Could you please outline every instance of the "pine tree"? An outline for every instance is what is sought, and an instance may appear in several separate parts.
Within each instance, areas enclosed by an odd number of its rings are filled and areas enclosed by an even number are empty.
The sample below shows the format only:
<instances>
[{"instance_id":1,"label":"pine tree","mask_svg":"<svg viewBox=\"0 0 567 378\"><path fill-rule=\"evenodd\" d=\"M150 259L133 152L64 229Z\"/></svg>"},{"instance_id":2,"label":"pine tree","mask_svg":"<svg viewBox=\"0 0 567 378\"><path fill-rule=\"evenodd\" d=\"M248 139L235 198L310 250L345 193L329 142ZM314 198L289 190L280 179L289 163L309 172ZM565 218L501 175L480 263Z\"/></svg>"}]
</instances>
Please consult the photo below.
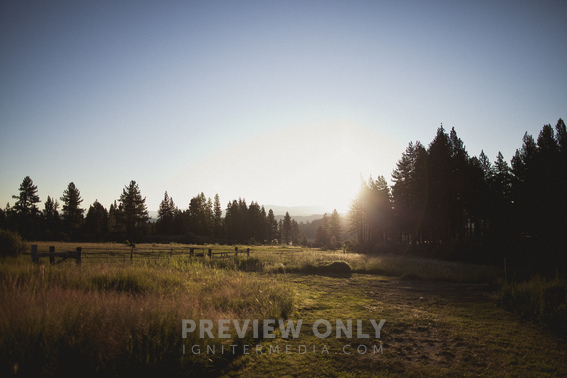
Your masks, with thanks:
<instances>
[{"instance_id":1,"label":"pine tree","mask_svg":"<svg viewBox=\"0 0 567 378\"><path fill-rule=\"evenodd\" d=\"M124 232L123 212L121 211L120 207L115 200L110 206L109 211L109 221L108 225L109 231L114 238L120 235L123 236Z\"/></svg>"},{"instance_id":2,"label":"pine tree","mask_svg":"<svg viewBox=\"0 0 567 378\"><path fill-rule=\"evenodd\" d=\"M557 201L556 206L558 212L562 214L567 214L567 196L564 194L567 193L567 129L563 120L559 119L555 127L555 136L558 148L558 153L556 173L556 189L558 193L563 193L555 200ZM567 219L564 215L557 225L557 229L567 229Z\"/></svg>"},{"instance_id":3,"label":"pine tree","mask_svg":"<svg viewBox=\"0 0 567 378\"><path fill-rule=\"evenodd\" d=\"M96 241L101 241L105 240L108 234L109 228L109 213L99 201L95 199L95 202L90 206L85 219L85 227L84 225L86 236L90 239Z\"/></svg>"},{"instance_id":4,"label":"pine tree","mask_svg":"<svg viewBox=\"0 0 567 378\"><path fill-rule=\"evenodd\" d=\"M342 233L340 217L336 209L334 209L332 214L331 214L329 226L329 231L331 236L334 237L336 242L340 243L341 241L341 235Z\"/></svg>"},{"instance_id":5,"label":"pine tree","mask_svg":"<svg viewBox=\"0 0 567 378\"><path fill-rule=\"evenodd\" d=\"M329 243L330 239L328 231L326 227L322 224L317 229L315 239L316 243L321 246L327 246Z\"/></svg>"},{"instance_id":6,"label":"pine tree","mask_svg":"<svg viewBox=\"0 0 567 378\"><path fill-rule=\"evenodd\" d=\"M58 214L59 203L57 200L53 200L49 195L44 205L43 215L45 219L49 222L56 220L59 220L59 212Z\"/></svg>"},{"instance_id":7,"label":"pine tree","mask_svg":"<svg viewBox=\"0 0 567 378\"><path fill-rule=\"evenodd\" d=\"M282 239L283 243L288 244L292 241L291 236L291 231L292 233L291 226L291 218L288 212L286 212L286 213L283 220L282 229Z\"/></svg>"},{"instance_id":8,"label":"pine tree","mask_svg":"<svg viewBox=\"0 0 567 378\"><path fill-rule=\"evenodd\" d=\"M239 207L237 201L233 200L232 202L228 202L227 207L225 213L224 223L226 235L227 239L231 242L236 242L238 238L239 222L240 222Z\"/></svg>"},{"instance_id":9,"label":"pine tree","mask_svg":"<svg viewBox=\"0 0 567 378\"><path fill-rule=\"evenodd\" d=\"M427 152L424 146L419 142L414 145L411 141L398 163L392 175L394 183L392 187L392 199L393 203L396 229L396 239L400 242L416 244L421 242L423 233L424 225L423 221L425 216L426 210L428 193L427 178Z\"/></svg>"},{"instance_id":10,"label":"pine tree","mask_svg":"<svg viewBox=\"0 0 567 378\"><path fill-rule=\"evenodd\" d=\"M213 217L212 203L210 199L208 201L203 193L191 198L188 211L188 222L190 231L197 235L204 236L211 236L211 228Z\"/></svg>"},{"instance_id":11,"label":"pine tree","mask_svg":"<svg viewBox=\"0 0 567 378\"><path fill-rule=\"evenodd\" d=\"M213 235L214 213L213 207L213 203L210 197L206 200L205 206L205 210L204 208L205 214L204 218L205 222L204 227L205 228L204 233L206 236L212 239Z\"/></svg>"},{"instance_id":12,"label":"pine tree","mask_svg":"<svg viewBox=\"0 0 567 378\"><path fill-rule=\"evenodd\" d=\"M19 195L14 195L11 197L17 200L15 204L7 214L8 217L7 222L11 224L24 238L37 238L39 235L38 228L38 224L40 220L38 216L40 213L37 204L41 202L37 193L37 186L33 184L33 182L29 176L26 176L20 186L19 191Z\"/></svg>"},{"instance_id":13,"label":"pine tree","mask_svg":"<svg viewBox=\"0 0 567 378\"><path fill-rule=\"evenodd\" d=\"M284 243L283 230L283 219L281 219L278 221L277 230L277 237L279 244L280 244Z\"/></svg>"},{"instance_id":14,"label":"pine tree","mask_svg":"<svg viewBox=\"0 0 567 378\"><path fill-rule=\"evenodd\" d=\"M45 227L46 237L50 239L54 237L56 232L59 231L60 223L60 218L58 210L59 204L57 200L53 200L49 195L44 205L43 218L45 223Z\"/></svg>"},{"instance_id":15,"label":"pine tree","mask_svg":"<svg viewBox=\"0 0 567 378\"><path fill-rule=\"evenodd\" d=\"M561 152L563 153L567 152L567 128L564 121L560 118L557 123L555 127L555 132L557 143Z\"/></svg>"},{"instance_id":16,"label":"pine tree","mask_svg":"<svg viewBox=\"0 0 567 378\"><path fill-rule=\"evenodd\" d=\"M174 203L172 198L170 198L166 190L164 195L164 199L160 203L158 211L158 218L156 222L156 231L161 234L166 235L172 234L176 211L177 209Z\"/></svg>"},{"instance_id":17,"label":"pine tree","mask_svg":"<svg viewBox=\"0 0 567 378\"><path fill-rule=\"evenodd\" d=\"M387 182L383 176L379 176L374 182L370 177L368 184L368 191L365 198L366 206L367 210L365 218L369 228L370 240L375 243L379 243L387 241L390 230L392 215L392 208L390 190Z\"/></svg>"},{"instance_id":18,"label":"pine tree","mask_svg":"<svg viewBox=\"0 0 567 378\"><path fill-rule=\"evenodd\" d=\"M80 204L84 201L81 197L80 192L73 182L71 182L63 193L63 196L59 199L63 202L62 211L62 219L64 223L66 231L71 235L74 235L82 227L83 219L83 214L85 210L80 208Z\"/></svg>"},{"instance_id":19,"label":"pine tree","mask_svg":"<svg viewBox=\"0 0 567 378\"><path fill-rule=\"evenodd\" d=\"M504 158L501 152L499 152L493 168L493 175L489 185L491 193L491 201L488 205L491 210L491 237L495 240L506 242L510 240L514 228L515 218L513 215L513 201L512 194L513 176L510 167Z\"/></svg>"},{"instance_id":20,"label":"pine tree","mask_svg":"<svg viewBox=\"0 0 567 378\"><path fill-rule=\"evenodd\" d=\"M265 239L264 232L264 228L265 210L263 216L262 209L257 202L252 201L248 209L248 227L250 235L249 236L254 239L253 242L261 242Z\"/></svg>"},{"instance_id":21,"label":"pine tree","mask_svg":"<svg viewBox=\"0 0 567 378\"><path fill-rule=\"evenodd\" d=\"M257 226L259 230L258 232L260 236L260 241L263 243L269 242L269 240L267 234L266 222L267 214L265 209L263 205L261 207L261 212L259 218L257 222Z\"/></svg>"},{"instance_id":22,"label":"pine tree","mask_svg":"<svg viewBox=\"0 0 567 378\"><path fill-rule=\"evenodd\" d=\"M249 222L248 211L248 207L245 199L239 199L238 203L239 211L238 210L239 218L238 230L239 229L238 235L238 239L241 243L245 243L250 237L249 227L250 228Z\"/></svg>"},{"instance_id":23,"label":"pine tree","mask_svg":"<svg viewBox=\"0 0 567 378\"><path fill-rule=\"evenodd\" d=\"M292 244L296 245L299 244L300 234L299 225L295 219L292 219L291 222L290 233L290 237Z\"/></svg>"},{"instance_id":24,"label":"pine tree","mask_svg":"<svg viewBox=\"0 0 567 378\"><path fill-rule=\"evenodd\" d=\"M509 203L511 200L512 182L513 178L512 175L511 170L508 164L505 160L501 152L499 152L496 160L494 166L494 173L492 179L492 185L500 201L507 202Z\"/></svg>"},{"instance_id":25,"label":"pine tree","mask_svg":"<svg viewBox=\"0 0 567 378\"><path fill-rule=\"evenodd\" d=\"M460 227L456 229L459 240L465 237L470 240L478 240L486 234L490 227L491 221L494 217L495 196L490 186L494 176L494 169L487 156L481 151L480 157L474 157L469 160L467 167L464 173L461 177L462 183L457 195L460 200L453 202L460 206L456 208L457 214L453 213L454 217L464 222L463 226L464 230Z\"/></svg>"},{"instance_id":26,"label":"pine tree","mask_svg":"<svg viewBox=\"0 0 567 378\"><path fill-rule=\"evenodd\" d=\"M30 216L34 216L38 214L39 210L37 206L37 203L41 202L37 193L37 186L33 184L32 179L27 175L20 186L19 191L19 195L14 195L11 197L17 200L13 208L13 211L22 218L27 218Z\"/></svg>"},{"instance_id":27,"label":"pine tree","mask_svg":"<svg viewBox=\"0 0 567 378\"><path fill-rule=\"evenodd\" d=\"M329 230L329 224L330 224L328 216L326 212L321 219L321 223L317 228L315 239L316 243L320 245L321 246L328 246L331 238Z\"/></svg>"},{"instance_id":28,"label":"pine tree","mask_svg":"<svg viewBox=\"0 0 567 378\"><path fill-rule=\"evenodd\" d=\"M483 172L485 180L490 181L492 178L494 174L494 169L492 164L489 159L486 155L482 149L481 152L478 158L479 164Z\"/></svg>"},{"instance_id":29,"label":"pine tree","mask_svg":"<svg viewBox=\"0 0 567 378\"><path fill-rule=\"evenodd\" d=\"M562 219L566 216L560 210L561 207L560 202L565 195L561 183L567 173L562 166L560 156L560 148L553 129L551 125L545 125L542 129L537 139L537 153L535 161L535 171L533 177L537 184L533 185L534 190L532 201L533 207L534 221L538 223L537 234L545 240L552 240L556 239L558 234L564 232L561 226L565 223Z\"/></svg>"},{"instance_id":30,"label":"pine tree","mask_svg":"<svg viewBox=\"0 0 567 378\"><path fill-rule=\"evenodd\" d=\"M214 200L213 211L213 240L218 241L222 234L222 210L220 202L220 198L218 194L215 194Z\"/></svg>"},{"instance_id":31,"label":"pine tree","mask_svg":"<svg viewBox=\"0 0 567 378\"><path fill-rule=\"evenodd\" d=\"M132 180L129 185L124 188L119 200L120 203L119 210L121 220L124 226L125 236L131 241L145 232L146 225L149 217L145 201L147 199L142 197L139 187L136 181Z\"/></svg>"},{"instance_id":32,"label":"pine tree","mask_svg":"<svg viewBox=\"0 0 567 378\"><path fill-rule=\"evenodd\" d=\"M8 221L7 212L3 209L0 208L0 229L7 229Z\"/></svg>"},{"instance_id":33,"label":"pine tree","mask_svg":"<svg viewBox=\"0 0 567 378\"><path fill-rule=\"evenodd\" d=\"M349 234L352 236L356 236L357 243L361 244L363 242L364 234L363 230L364 230L363 210L361 205L359 196L352 201L348 214L350 227L349 230Z\"/></svg>"},{"instance_id":34,"label":"pine tree","mask_svg":"<svg viewBox=\"0 0 567 378\"><path fill-rule=\"evenodd\" d=\"M277 236L277 221L276 221L274 213L272 209L270 209L266 218L266 236L268 243L272 243L273 241Z\"/></svg>"},{"instance_id":35,"label":"pine tree","mask_svg":"<svg viewBox=\"0 0 567 378\"><path fill-rule=\"evenodd\" d=\"M451 213L455 205L454 190L455 186L452 177L452 148L448 136L442 126L437 131L437 135L430 144L428 150L428 201L427 206L428 224L433 237L431 241L435 243L448 241L452 232L452 228L455 224L452 221Z\"/></svg>"}]
</instances>

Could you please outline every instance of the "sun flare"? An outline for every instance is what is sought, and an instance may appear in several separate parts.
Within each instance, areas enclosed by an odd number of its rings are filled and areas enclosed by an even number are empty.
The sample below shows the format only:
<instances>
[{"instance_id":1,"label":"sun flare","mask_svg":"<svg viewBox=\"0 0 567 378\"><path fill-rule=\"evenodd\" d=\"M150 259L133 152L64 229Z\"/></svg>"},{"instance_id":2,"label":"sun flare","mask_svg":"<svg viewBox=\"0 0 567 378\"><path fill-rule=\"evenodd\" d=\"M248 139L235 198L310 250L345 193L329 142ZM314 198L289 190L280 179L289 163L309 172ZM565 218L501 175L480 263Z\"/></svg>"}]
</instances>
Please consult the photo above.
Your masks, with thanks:
<instances>
[{"instance_id":1,"label":"sun flare","mask_svg":"<svg viewBox=\"0 0 567 378\"><path fill-rule=\"evenodd\" d=\"M341 213L347 212L351 202L357 195L362 179L386 172L387 167L394 165L397 157L402 150L401 146L361 125L347 121L343 122L325 122L296 125L282 128L275 132L265 133L248 140L238 141L228 148L204 157L174 178L168 187L195 187L195 191L204 191L208 197L218 193L224 203L239 196L245 196L248 201L256 201L262 204L270 204L288 206L318 206L330 212L334 209ZM194 180L198 177L198 185Z\"/></svg>"}]
</instances>

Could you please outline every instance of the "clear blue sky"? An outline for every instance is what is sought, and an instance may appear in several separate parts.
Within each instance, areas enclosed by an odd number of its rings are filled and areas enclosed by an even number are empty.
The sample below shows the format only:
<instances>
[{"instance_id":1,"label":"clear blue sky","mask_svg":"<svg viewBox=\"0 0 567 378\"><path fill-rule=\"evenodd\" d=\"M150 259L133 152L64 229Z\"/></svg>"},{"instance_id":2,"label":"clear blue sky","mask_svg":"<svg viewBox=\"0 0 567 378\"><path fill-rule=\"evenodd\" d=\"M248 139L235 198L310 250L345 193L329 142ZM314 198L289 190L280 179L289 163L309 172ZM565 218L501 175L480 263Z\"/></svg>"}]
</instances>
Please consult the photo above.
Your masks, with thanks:
<instances>
[{"instance_id":1,"label":"clear blue sky","mask_svg":"<svg viewBox=\"0 0 567 378\"><path fill-rule=\"evenodd\" d=\"M0 207L10 202L27 174L38 187L42 205L48 195L58 198L72 180L81 192L85 209L97 198L107 209L132 179L137 181L151 211L156 210L166 190L181 209L187 209L190 198L203 191L208 198L218 193L223 204L240 197L263 204L320 206L327 210L345 211L358 190L361 177L383 175L388 178L409 141L430 142L441 122L448 129L454 126L472 156L483 150L493 161L500 150L509 162L526 131L536 136L543 125L567 116L567 1L190 1L43 1L5 0L0 3Z\"/></svg>"}]
</instances>

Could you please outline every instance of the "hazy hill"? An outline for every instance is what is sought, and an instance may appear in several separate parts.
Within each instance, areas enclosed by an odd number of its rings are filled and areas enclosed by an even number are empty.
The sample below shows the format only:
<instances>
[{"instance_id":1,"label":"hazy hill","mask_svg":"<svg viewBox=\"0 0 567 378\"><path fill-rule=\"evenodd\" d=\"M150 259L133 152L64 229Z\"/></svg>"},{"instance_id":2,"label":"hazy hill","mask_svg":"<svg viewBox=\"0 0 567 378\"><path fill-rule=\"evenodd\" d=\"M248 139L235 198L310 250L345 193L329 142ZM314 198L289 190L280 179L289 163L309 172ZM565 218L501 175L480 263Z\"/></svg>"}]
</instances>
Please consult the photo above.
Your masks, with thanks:
<instances>
[{"instance_id":1,"label":"hazy hill","mask_svg":"<svg viewBox=\"0 0 567 378\"><path fill-rule=\"evenodd\" d=\"M315 215L313 214L321 214L321 218L326 211L324 208L317 206L297 206L289 207L285 206L269 205L265 205L264 207L267 213L271 209L272 209L276 217L280 216L284 216L287 211L292 218L296 219L296 221L300 222L299 217L310 217Z\"/></svg>"},{"instance_id":2,"label":"hazy hill","mask_svg":"<svg viewBox=\"0 0 567 378\"><path fill-rule=\"evenodd\" d=\"M308 215L296 216L291 213L290 212L290 217L295 220L299 223L303 222L304 223L311 222L315 220L321 219L323 216L323 214L316 214ZM277 221L284 218L286 214L279 214L274 216Z\"/></svg>"},{"instance_id":3,"label":"hazy hill","mask_svg":"<svg viewBox=\"0 0 567 378\"><path fill-rule=\"evenodd\" d=\"M322 225L322 221L323 215L312 215L317 218L310 221L305 221L301 223L300 219L294 218L299 224L299 228L300 232L308 238L308 240L313 241L315 240L318 227ZM347 214L339 214L341 222L340 221L342 232L342 240L346 240L349 239L349 231L348 233L349 225L348 218ZM326 215L330 218L330 213Z\"/></svg>"}]
</instances>

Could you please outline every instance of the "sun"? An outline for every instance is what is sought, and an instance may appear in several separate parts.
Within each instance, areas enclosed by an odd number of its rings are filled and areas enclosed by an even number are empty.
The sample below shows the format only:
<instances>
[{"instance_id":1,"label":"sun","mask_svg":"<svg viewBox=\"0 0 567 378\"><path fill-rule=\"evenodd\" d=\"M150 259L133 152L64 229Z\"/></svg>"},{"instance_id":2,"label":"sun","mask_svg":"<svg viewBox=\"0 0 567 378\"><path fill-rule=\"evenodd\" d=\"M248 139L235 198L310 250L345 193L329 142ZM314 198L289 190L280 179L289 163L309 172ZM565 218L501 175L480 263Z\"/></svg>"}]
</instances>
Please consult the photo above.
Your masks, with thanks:
<instances>
[{"instance_id":1,"label":"sun","mask_svg":"<svg viewBox=\"0 0 567 378\"><path fill-rule=\"evenodd\" d=\"M317 199L329 212L335 209L340 213L346 213L352 201L356 196L360 187L361 179L360 163L359 159L350 146L339 140L333 140L329 143L329 147L328 153L319 157L317 166L314 172L317 172L316 177L316 185L319 189L319 195Z\"/></svg>"},{"instance_id":2,"label":"sun","mask_svg":"<svg viewBox=\"0 0 567 378\"><path fill-rule=\"evenodd\" d=\"M403 147L396 145L386 136L352 122L317 122L284 127L243 140L237 141L191 163L187 169L175 179L176 183L170 185L190 188L188 192L194 194L202 192L211 197L218 193L223 203L240 198L266 205L317 207L331 213L335 209L340 213L346 213L359 191L362 179L366 180L370 175L374 177L381 175L388 177Z\"/></svg>"}]
</instances>

